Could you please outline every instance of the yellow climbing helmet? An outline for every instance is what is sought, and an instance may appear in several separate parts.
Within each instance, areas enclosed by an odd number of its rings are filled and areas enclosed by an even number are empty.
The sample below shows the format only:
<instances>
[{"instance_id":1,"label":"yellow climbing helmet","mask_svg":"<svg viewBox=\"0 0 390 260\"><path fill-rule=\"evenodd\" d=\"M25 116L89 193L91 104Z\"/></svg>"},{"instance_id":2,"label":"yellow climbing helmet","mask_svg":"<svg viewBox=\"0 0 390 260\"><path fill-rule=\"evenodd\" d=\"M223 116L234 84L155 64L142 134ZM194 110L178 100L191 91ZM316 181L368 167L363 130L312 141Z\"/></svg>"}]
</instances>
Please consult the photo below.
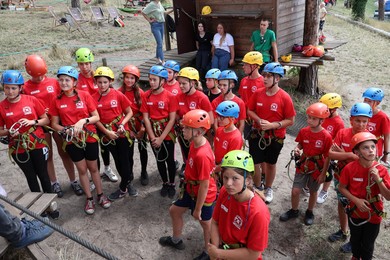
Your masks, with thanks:
<instances>
[{"instance_id":1,"label":"yellow climbing helmet","mask_svg":"<svg viewBox=\"0 0 390 260\"><path fill-rule=\"evenodd\" d=\"M104 76L109 78L113 80L116 78L114 78L114 74L113 72L109 67L101 66L102 67L98 67L94 73L94 77L99 77Z\"/></svg>"},{"instance_id":2,"label":"yellow climbing helmet","mask_svg":"<svg viewBox=\"0 0 390 260\"><path fill-rule=\"evenodd\" d=\"M329 109L340 108L342 105L342 99L340 95L336 93L327 93L321 97L319 101L322 103L323 103L328 106Z\"/></svg>"},{"instance_id":3,"label":"yellow climbing helmet","mask_svg":"<svg viewBox=\"0 0 390 260\"><path fill-rule=\"evenodd\" d=\"M291 62L292 58L292 54L291 53L289 54L283 55L281 56L281 60L286 63L287 63Z\"/></svg>"},{"instance_id":4,"label":"yellow climbing helmet","mask_svg":"<svg viewBox=\"0 0 390 260\"><path fill-rule=\"evenodd\" d=\"M261 53L257 51L251 51L247 53L246 53L242 60L242 62L247 63L252 65L256 64L260 66L263 64L263 57Z\"/></svg>"},{"instance_id":5,"label":"yellow climbing helmet","mask_svg":"<svg viewBox=\"0 0 390 260\"><path fill-rule=\"evenodd\" d=\"M191 80L195 80L199 81L199 73L195 68L191 67L185 67L180 70L178 74L178 77L183 77L187 78Z\"/></svg>"},{"instance_id":6,"label":"yellow climbing helmet","mask_svg":"<svg viewBox=\"0 0 390 260\"><path fill-rule=\"evenodd\" d=\"M202 8L202 12L201 10L202 15L207 15L212 13L212 10L210 6L205 6Z\"/></svg>"}]
</instances>

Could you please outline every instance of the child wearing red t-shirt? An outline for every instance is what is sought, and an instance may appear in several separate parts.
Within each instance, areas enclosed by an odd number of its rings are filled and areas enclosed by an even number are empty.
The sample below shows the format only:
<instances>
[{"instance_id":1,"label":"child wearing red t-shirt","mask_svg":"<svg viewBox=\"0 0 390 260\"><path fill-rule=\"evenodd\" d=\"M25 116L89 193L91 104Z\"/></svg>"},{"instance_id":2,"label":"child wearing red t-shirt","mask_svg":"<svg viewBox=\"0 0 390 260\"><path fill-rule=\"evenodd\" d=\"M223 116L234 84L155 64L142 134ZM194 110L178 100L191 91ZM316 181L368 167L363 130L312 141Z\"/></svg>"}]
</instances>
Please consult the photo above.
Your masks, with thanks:
<instances>
[{"instance_id":1,"label":"child wearing red t-shirt","mask_svg":"<svg viewBox=\"0 0 390 260\"><path fill-rule=\"evenodd\" d=\"M179 71L177 79L180 85L180 93L176 97L178 104L177 121L176 119L177 124L175 127L182 153L183 159L182 172L185 168L189 151L189 141L184 139L182 129L179 122L182 118L184 114L191 110L197 109L201 109L205 111L209 114L211 122L214 123L214 118L210 101L207 97L203 92L197 90L196 87L199 83L199 74L197 70L191 67L185 67Z\"/></svg>"},{"instance_id":2,"label":"child wearing red t-shirt","mask_svg":"<svg viewBox=\"0 0 390 260\"><path fill-rule=\"evenodd\" d=\"M141 185L145 186L149 184L149 177L147 171L148 158L147 145L147 136L145 127L143 123L143 116L140 110L142 102L142 99L144 95L144 91L139 87L138 82L140 75L140 71L136 66L132 65L127 65L122 69L123 77L123 84L119 90L127 97L130 102L130 106L132 110L133 114L132 118L129 121L129 126L131 133L132 138L138 140L138 149L140 157L141 165ZM130 168L133 169L134 162L133 157L129 158L130 164ZM134 150L134 146L130 146L130 150ZM130 151L130 155L134 155L134 151Z\"/></svg>"},{"instance_id":3,"label":"child wearing red t-shirt","mask_svg":"<svg viewBox=\"0 0 390 260\"><path fill-rule=\"evenodd\" d=\"M373 255L375 242L380 230L380 225L384 212L383 198L390 201L390 176L386 168L376 161L376 145L377 139L375 135L367 132L360 132L353 136L351 142L351 147L353 151L360 159L352 162L345 166L340 177L339 191L348 199L348 221L351 234L350 240L352 248L352 259L372 259Z\"/></svg>"},{"instance_id":4,"label":"child wearing red t-shirt","mask_svg":"<svg viewBox=\"0 0 390 260\"><path fill-rule=\"evenodd\" d=\"M342 100L340 95L336 93L329 93L324 95L320 98L320 102L321 102L328 106L330 112L330 116L323 121L322 126L325 129L330 133L333 139L334 139L339 130L344 128L344 122L338 112L337 109L342 106ZM328 173L326 175L325 181L321 191L318 195L317 199L317 203L320 204L324 203L328 196L328 190L331 184L333 177L334 166L335 162L331 162L328 169Z\"/></svg>"},{"instance_id":5,"label":"child wearing red t-shirt","mask_svg":"<svg viewBox=\"0 0 390 260\"><path fill-rule=\"evenodd\" d=\"M332 137L321 125L326 117L327 119L330 114L328 107L322 103L314 103L308 107L306 111L308 127L302 128L299 132L295 141L299 143L294 150L294 155L301 158L296 165L296 169L291 196L291 209L280 216L280 221L286 221L299 216L299 201L300 191L307 186L310 191L310 195L307 209L305 215L304 223L307 225L312 225L314 220L313 210L317 199L317 192L322 182L324 182L327 170L329 165L328 152L332 144ZM302 155L300 152L302 149Z\"/></svg>"},{"instance_id":6,"label":"child wearing red t-shirt","mask_svg":"<svg viewBox=\"0 0 390 260\"><path fill-rule=\"evenodd\" d=\"M175 96L177 96L180 92L180 88L179 83L176 78L180 70L180 64L177 62L173 60L168 60L164 63L163 67L168 71L168 79L164 85L163 88L170 92L171 93Z\"/></svg>"},{"instance_id":7,"label":"child wearing red t-shirt","mask_svg":"<svg viewBox=\"0 0 390 260\"><path fill-rule=\"evenodd\" d=\"M221 72L219 69L215 68L213 68L208 71L205 76L207 90L204 92L211 102L220 95L221 91L218 86L218 78Z\"/></svg>"},{"instance_id":8,"label":"child wearing red t-shirt","mask_svg":"<svg viewBox=\"0 0 390 260\"><path fill-rule=\"evenodd\" d=\"M98 86L94 83L94 72L92 67L92 63L94 60L94 56L91 50L87 48L80 48L75 52L76 60L80 72L76 88L79 90L87 91L91 95L99 92ZM110 158L108 149L103 149L106 147L100 145L101 152L101 156L103 160L104 166L104 174L108 177L110 181L114 182L118 181L118 177L116 175L112 170L110 166ZM100 160L98 160L98 167L100 170Z\"/></svg>"},{"instance_id":9,"label":"child wearing red t-shirt","mask_svg":"<svg viewBox=\"0 0 390 260\"><path fill-rule=\"evenodd\" d=\"M246 109L245 104L242 99L235 95L232 91L238 81L238 78L235 72L231 70L222 71L218 78L218 85L221 90L221 94L217 98L213 100L212 105L213 111L215 111L217 107L221 102L226 101L232 101L238 104L240 110L239 117L235 120L235 124L242 134L244 129L245 124L246 114ZM217 122L214 122L214 130L216 131L218 127Z\"/></svg>"},{"instance_id":10,"label":"child wearing red t-shirt","mask_svg":"<svg viewBox=\"0 0 390 260\"><path fill-rule=\"evenodd\" d=\"M390 166L390 162L388 160L388 156L390 152L390 120L387 114L383 111L378 108L380 103L384 97L384 93L382 89L378 88L371 87L366 90L363 94L364 102L370 105L373 111L373 115L368 124L367 130L376 136L378 140L377 145L377 155L382 161Z\"/></svg>"},{"instance_id":11,"label":"child wearing red t-shirt","mask_svg":"<svg viewBox=\"0 0 390 260\"><path fill-rule=\"evenodd\" d=\"M281 150L282 150L286 132L286 128L294 123L296 113L294 107L292 100L288 93L281 89L278 84L280 80L284 75L284 68L278 63L268 63L263 70L264 83L266 88L258 89L252 96L247 104L248 110L248 117L253 120L253 125L252 132L249 139L249 152L253 157L255 165L255 171L254 182L256 187L260 187L262 183L262 174L265 175L265 188L266 203L270 203L273 199L273 192L272 187L276 174L276 164Z\"/></svg>"},{"instance_id":12,"label":"child wearing red t-shirt","mask_svg":"<svg viewBox=\"0 0 390 260\"><path fill-rule=\"evenodd\" d=\"M112 201L124 197L128 192L130 196L138 196L138 191L132 186L133 176L133 169L130 165L129 159L133 160L133 141L130 137L128 123L133 114L131 109L129 100L119 91L112 88L112 83L115 79L114 74L110 68L106 67L100 67L96 69L94 76L96 83L99 89L98 93L93 94L93 99L95 100L100 118L96 125L100 133L100 143L109 150L113 157L115 162L116 168L121 177L119 189L109 195L108 198Z\"/></svg>"},{"instance_id":13,"label":"child wearing red t-shirt","mask_svg":"<svg viewBox=\"0 0 390 260\"><path fill-rule=\"evenodd\" d=\"M157 163L157 167L163 183L160 193L162 197L174 198L176 192L175 185L175 181L176 167L174 157L174 152L175 136L173 130L176 117L176 111L178 110L177 103L173 95L162 87L168 78L168 72L163 66L157 65L151 67L149 73L149 80L150 88L143 97L140 111L143 113L143 119Z\"/></svg>"},{"instance_id":14,"label":"child wearing red t-shirt","mask_svg":"<svg viewBox=\"0 0 390 260\"><path fill-rule=\"evenodd\" d=\"M195 220L198 220L202 226L205 246L205 251L196 259L205 259L207 255L207 247L210 240L210 232L212 212L217 190L214 178L211 176L215 166L215 159L210 144L204 136L205 132L210 129L211 123L209 115L206 111L197 109L187 112L183 117L182 123L183 125L183 134L185 139L190 141L190 151L188 157L188 162L186 165L182 191L180 197L173 204L169 210L172 221L173 229L173 235L161 237L158 242L164 246L169 246L181 250L185 248L182 238L183 220L183 216L187 209L191 209L191 214Z\"/></svg>"},{"instance_id":15,"label":"child wearing red t-shirt","mask_svg":"<svg viewBox=\"0 0 390 260\"><path fill-rule=\"evenodd\" d=\"M96 188L98 203L105 209L109 208L111 203L103 193L101 178L98 169L97 161L98 157L98 138L96 132L95 124L99 121L99 115L94 101L89 93L84 91L77 92L76 88L76 82L78 77L78 73L76 69L70 66L64 66L58 70L57 75L61 90L60 94L52 103L50 110L52 118L51 124L53 129L63 133L65 144L65 150L70 156L78 171L80 181L87 198L84 210L87 214L92 215L95 211L95 205L92 194L89 187L89 178L87 172L89 170L94 184Z\"/></svg>"},{"instance_id":16,"label":"child wearing red t-shirt","mask_svg":"<svg viewBox=\"0 0 390 260\"><path fill-rule=\"evenodd\" d=\"M45 107L47 114L50 107L51 103L60 92L60 88L57 79L46 77L47 69L47 65L43 58L38 55L30 55L26 57L25 65L26 71L32 78L26 82L23 88L23 93L38 98ZM83 191L79 183L76 178L75 173L74 164L69 156L62 148L62 139L57 132L45 131L45 139L49 147L49 153L47 165L47 168L53 192L55 192L60 199L63 195L63 192L57 178L54 166L53 155L52 136L56 143L58 152L69 177L71 187L76 195L82 195Z\"/></svg>"},{"instance_id":17,"label":"child wearing red t-shirt","mask_svg":"<svg viewBox=\"0 0 390 260\"><path fill-rule=\"evenodd\" d=\"M221 169L221 163L224 155L233 150L241 150L243 146L243 141L241 132L238 130L234 124L234 120L238 118L240 110L239 106L235 102L231 101L224 101L219 104L216 110L218 126L219 126L215 134L214 141L214 148L215 160L216 164L215 173L220 173ZM222 184L222 179L219 179L220 184Z\"/></svg>"},{"instance_id":18,"label":"child wearing red t-shirt","mask_svg":"<svg viewBox=\"0 0 390 260\"><path fill-rule=\"evenodd\" d=\"M15 70L5 70L1 77L1 82L6 98L0 102L0 136L8 136L9 140L9 152L13 159L22 170L27 180L31 192L41 192L41 186L44 193L51 193L52 191L48 174L47 169L48 148L44 139L45 137L42 126L49 124L49 120L45 112L45 108L36 97L20 94L24 81L20 72Z\"/></svg>"},{"instance_id":19,"label":"child wearing red t-shirt","mask_svg":"<svg viewBox=\"0 0 390 260\"><path fill-rule=\"evenodd\" d=\"M253 190L252 176L254 175L254 165L252 157L248 152L240 150L233 150L225 155L222 162L223 186L218 197L213 214L211 226L211 242L208 247L208 253L212 259L262 259L262 253L267 248L268 242L268 234L270 219L270 214L268 209L258 192Z\"/></svg>"},{"instance_id":20,"label":"child wearing red t-shirt","mask_svg":"<svg viewBox=\"0 0 390 260\"><path fill-rule=\"evenodd\" d=\"M347 206L347 200L338 189L340 176L342 175L343 168L350 162L357 160L358 156L352 152L351 142L353 135L354 135L360 132L365 132L369 121L372 116L372 109L367 103L355 103L350 110L350 120L351 128L346 128L339 130L333 142L333 144L329 152L329 158L332 160L338 160L333 179L335 189L338 199L338 212L340 227L338 231L330 235L327 239L331 242L342 240L346 240L348 235L348 222L347 215L344 208ZM351 251L351 245L349 241L341 247L341 250L346 253Z\"/></svg>"}]
</instances>

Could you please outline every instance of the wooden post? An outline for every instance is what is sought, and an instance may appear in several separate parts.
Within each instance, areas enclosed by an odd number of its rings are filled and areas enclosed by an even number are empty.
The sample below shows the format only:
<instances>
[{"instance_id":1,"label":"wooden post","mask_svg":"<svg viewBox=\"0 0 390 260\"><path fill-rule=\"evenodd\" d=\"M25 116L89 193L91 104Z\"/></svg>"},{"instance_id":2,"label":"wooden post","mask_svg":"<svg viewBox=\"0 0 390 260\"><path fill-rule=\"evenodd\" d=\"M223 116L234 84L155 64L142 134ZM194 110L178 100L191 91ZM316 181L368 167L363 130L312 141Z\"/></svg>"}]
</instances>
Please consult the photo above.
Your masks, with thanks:
<instances>
[{"instance_id":1,"label":"wooden post","mask_svg":"<svg viewBox=\"0 0 390 260\"><path fill-rule=\"evenodd\" d=\"M303 45L317 45L318 41L319 15L319 1L315 0L306 0L305 9L304 33L303 40ZM312 65L307 68L301 68L299 78L298 91L302 93L313 95L317 95L319 93L318 84L318 65Z\"/></svg>"},{"instance_id":2,"label":"wooden post","mask_svg":"<svg viewBox=\"0 0 390 260\"><path fill-rule=\"evenodd\" d=\"M385 0L378 0L378 20L380 21L384 21L385 6L384 4Z\"/></svg>"},{"instance_id":3,"label":"wooden post","mask_svg":"<svg viewBox=\"0 0 390 260\"><path fill-rule=\"evenodd\" d=\"M164 34L165 39L166 51L167 51L171 50L171 46L170 37L167 26L167 24L165 21L164 26L164 32L165 36Z\"/></svg>"}]
</instances>

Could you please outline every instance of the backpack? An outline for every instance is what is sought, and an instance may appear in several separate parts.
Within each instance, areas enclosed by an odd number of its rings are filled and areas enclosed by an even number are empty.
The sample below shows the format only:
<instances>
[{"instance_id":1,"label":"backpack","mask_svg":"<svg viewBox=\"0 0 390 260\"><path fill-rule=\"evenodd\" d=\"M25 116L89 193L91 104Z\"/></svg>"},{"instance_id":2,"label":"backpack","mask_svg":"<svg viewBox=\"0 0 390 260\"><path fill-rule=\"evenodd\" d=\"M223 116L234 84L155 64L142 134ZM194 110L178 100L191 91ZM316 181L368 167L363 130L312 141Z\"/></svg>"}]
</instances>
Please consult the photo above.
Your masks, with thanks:
<instances>
[{"instance_id":1,"label":"backpack","mask_svg":"<svg viewBox=\"0 0 390 260\"><path fill-rule=\"evenodd\" d=\"M169 33L172 33L176 31L176 27L174 19L169 15L166 15L166 21L167 29Z\"/></svg>"}]
</instances>

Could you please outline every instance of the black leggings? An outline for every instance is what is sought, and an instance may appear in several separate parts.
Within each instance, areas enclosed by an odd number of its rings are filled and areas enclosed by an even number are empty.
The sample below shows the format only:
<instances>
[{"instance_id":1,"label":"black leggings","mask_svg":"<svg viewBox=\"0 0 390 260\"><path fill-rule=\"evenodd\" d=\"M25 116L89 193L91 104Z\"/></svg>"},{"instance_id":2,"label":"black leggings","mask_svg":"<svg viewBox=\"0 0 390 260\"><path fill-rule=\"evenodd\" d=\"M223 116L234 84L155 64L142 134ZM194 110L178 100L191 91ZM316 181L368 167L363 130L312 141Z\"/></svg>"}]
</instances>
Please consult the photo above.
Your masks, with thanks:
<instances>
[{"instance_id":1,"label":"black leggings","mask_svg":"<svg viewBox=\"0 0 390 260\"><path fill-rule=\"evenodd\" d=\"M138 150L140 155L141 167L141 173L145 173L147 172L148 154L147 149L147 145L146 132L142 140L138 140ZM131 163L131 168L133 167L133 163L134 163L133 159L133 155L132 153L131 158L129 156L130 165ZM134 144L132 148L134 151Z\"/></svg>"},{"instance_id":2,"label":"black leggings","mask_svg":"<svg viewBox=\"0 0 390 260\"><path fill-rule=\"evenodd\" d=\"M110 164L110 152L108 148L103 145L99 142L100 143L100 147L101 151L100 149L101 156L103 160L104 166L109 166ZM99 167L100 169L100 164Z\"/></svg>"},{"instance_id":3,"label":"black leggings","mask_svg":"<svg viewBox=\"0 0 390 260\"><path fill-rule=\"evenodd\" d=\"M175 182L175 178L176 170L174 156L174 142L171 140L164 140L159 149L153 148L153 149L157 162L157 167L163 182L166 183L168 182L167 167L168 167L169 180L170 184ZM166 148L163 147L165 146Z\"/></svg>"},{"instance_id":4,"label":"black leggings","mask_svg":"<svg viewBox=\"0 0 390 260\"><path fill-rule=\"evenodd\" d=\"M351 223L350 219L348 219L350 231L351 235L350 240L351 243L353 256L357 259L367 260L371 260L373 256L375 241L379 233L380 229L380 224L366 223L360 226L356 226ZM365 220L352 218L352 219L355 224L363 222Z\"/></svg>"},{"instance_id":5,"label":"black leggings","mask_svg":"<svg viewBox=\"0 0 390 260\"><path fill-rule=\"evenodd\" d=\"M133 145L129 148L129 142L126 137L122 137L115 140L115 145L111 144L105 147L105 150L109 150L113 157L117 171L121 177L121 181L119 186L122 191L125 191L127 186L133 179L133 173L132 168L129 161L129 154L131 154L131 158L134 150Z\"/></svg>"},{"instance_id":6,"label":"black leggings","mask_svg":"<svg viewBox=\"0 0 390 260\"><path fill-rule=\"evenodd\" d=\"M26 178L31 192L41 192L41 188L37 179L38 178L42 187L43 192L48 193L52 192L50 180L48 175L47 166L48 153L48 149L46 146L45 148L37 149L29 151L29 156L31 157L27 160L28 156L27 152L19 154L16 158L16 154L11 154L14 160L23 172ZM25 161L25 163L21 163Z\"/></svg>"}]
</instances>

